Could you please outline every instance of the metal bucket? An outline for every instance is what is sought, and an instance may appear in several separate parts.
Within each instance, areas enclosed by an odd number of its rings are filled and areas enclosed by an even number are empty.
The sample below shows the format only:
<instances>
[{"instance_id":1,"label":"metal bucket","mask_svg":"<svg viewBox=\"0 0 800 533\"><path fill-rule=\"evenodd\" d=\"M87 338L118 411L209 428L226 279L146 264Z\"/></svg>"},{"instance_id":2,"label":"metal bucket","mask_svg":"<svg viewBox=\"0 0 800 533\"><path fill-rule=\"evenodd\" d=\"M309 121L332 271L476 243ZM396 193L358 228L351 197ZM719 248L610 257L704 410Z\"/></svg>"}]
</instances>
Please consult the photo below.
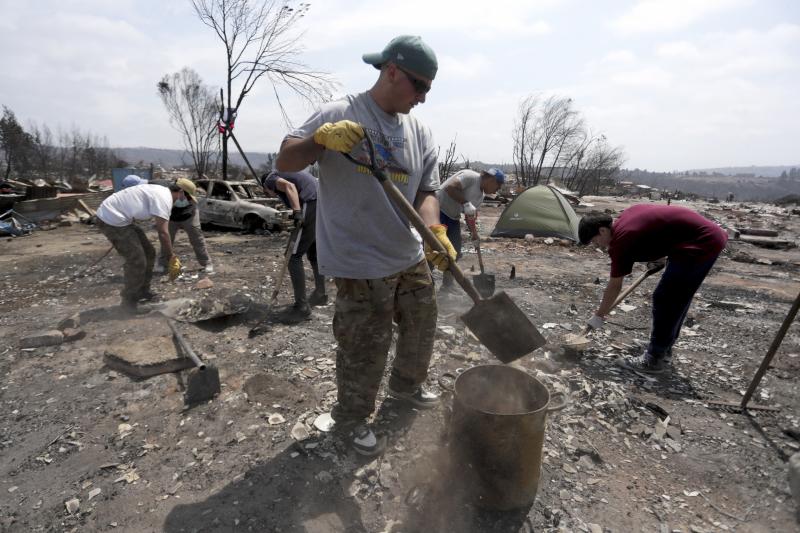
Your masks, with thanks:
<instances>
[{"instance_id":1,"label":"metal bucket","mask_svg":"<svg viewBox=\"0 0 800 533\"><path fill-rule=\"evenodd\" d=\"M496 510L508 510L531 505L537 493L541 470L542 451L546 414L566 407L566 398L562 395L558 405L550 405L551 396L545 385L522 370L504 365L482 365L465 371L455 379L453 409L449 429L451 457L458 473L464 476L463 482L469 485L475 496L474 503L480 507Z\"/></svg>"}]
</instances>

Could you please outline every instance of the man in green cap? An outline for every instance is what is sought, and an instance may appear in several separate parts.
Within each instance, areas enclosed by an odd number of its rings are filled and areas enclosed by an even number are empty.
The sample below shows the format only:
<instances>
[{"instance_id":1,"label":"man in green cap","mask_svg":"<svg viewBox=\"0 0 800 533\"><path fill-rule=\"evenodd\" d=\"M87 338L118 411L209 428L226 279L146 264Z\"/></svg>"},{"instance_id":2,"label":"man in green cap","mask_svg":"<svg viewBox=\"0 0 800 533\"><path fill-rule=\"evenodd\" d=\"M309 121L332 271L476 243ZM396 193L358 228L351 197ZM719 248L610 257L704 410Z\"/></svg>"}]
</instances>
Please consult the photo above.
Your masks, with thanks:
<instances>
[{"instance_id":1,"label":"man in green cap","mask_svg":"<svg viewBox=\"0 0 800 533\"><path fill-rule=\"evenodd\" d=\"M433 282L426 258L443 271L456 254L446 235L446 227L439 223L437 147L428 128L408 113L413 107L425 101L438 68L436 56L420 37L403 35L392 40L382 52L363 55L363 60L381 71L372 89L325 105L284 139L276 163L277 171L299 171L316 161L320 165L316 231L319 272L335 278L337 294L333 327L337 343L337 370L338 400L332 415L340 432L348 436L355 451L364 455L377 455L385 448L385 439L378 438L366 422L373 412L392 339L394 321L399 332L387 394L421 409L438 405L438 396L423 389L432 353L437 312ZM353 164L339 152L349 153L356 161L370 162L363 136L368 135L375 145L377 163L412 204L449 252L443 255L422 246L421 238L395 206L366 166Z\"/></svg>"}]
</instances>

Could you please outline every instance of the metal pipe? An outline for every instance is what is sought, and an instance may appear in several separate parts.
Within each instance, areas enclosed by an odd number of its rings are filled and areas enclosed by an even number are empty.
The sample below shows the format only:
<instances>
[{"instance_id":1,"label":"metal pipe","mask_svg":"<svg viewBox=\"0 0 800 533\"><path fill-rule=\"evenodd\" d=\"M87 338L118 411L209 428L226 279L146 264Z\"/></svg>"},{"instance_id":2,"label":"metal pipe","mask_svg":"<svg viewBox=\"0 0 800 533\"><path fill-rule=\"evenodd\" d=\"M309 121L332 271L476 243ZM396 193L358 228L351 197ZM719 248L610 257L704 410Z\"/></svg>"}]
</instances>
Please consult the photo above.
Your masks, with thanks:
<instances>
[{"instance_id":1,"label":"metal pipe","mask_svg":"<svg viewBox=\"0 0 800 533\"><path fill-rule=\"evenodd\" d=\"M184 354L189 357L200 370L205 370L206 366L199 358L185 339L175 326L172 320L168 319L168 324Z\"/></svg>"}]
</instances>

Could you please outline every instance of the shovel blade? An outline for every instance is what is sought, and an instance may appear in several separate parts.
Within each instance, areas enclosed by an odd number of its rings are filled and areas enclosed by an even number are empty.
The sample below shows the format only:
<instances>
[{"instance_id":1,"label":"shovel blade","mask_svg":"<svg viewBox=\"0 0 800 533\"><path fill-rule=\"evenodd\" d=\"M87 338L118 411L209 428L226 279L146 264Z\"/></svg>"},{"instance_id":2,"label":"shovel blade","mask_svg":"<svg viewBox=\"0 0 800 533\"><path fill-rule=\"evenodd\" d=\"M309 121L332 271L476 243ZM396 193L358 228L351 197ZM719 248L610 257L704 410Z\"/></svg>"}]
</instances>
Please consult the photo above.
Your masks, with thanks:
<instances>
[{"instance_id":1,"label":"shovel blade","mask_svg":"<svg viewBox=\"0 0 800 533\"><path fill-rule=\"evenodd\" d=\"M472 279L477 292L480 294L482 298L489 298L494 294L495 288L495 277L493 274L489 274L481 273L483 274L474 275Z\"/></svg>"},{"instance_id":2,"label":"shovel blade","mask_svg":"<svg viewBox=\"0 0 800 533\"><path fill-rule=\"evenodd\" d=\"M206 365L204 369L196 367L190 370L188 374L187 383L185 394L185 404L191 404L198 403L212 399L215 395L220 393L221 388L218 369L211 365Z\"/></svg>"},{"instance_id":3,"label":"shovel blade","mask_svg":"<svg viewBox=\"0 0 800 533\"><path fill-rule=\"evenodd\" d=\"M493 297L477 302L468 312L461 316L462 320L483 344L503 363L508 363L520 358L545 345L547 341L536 328L523 311L519 309L507 294L501 291Z\"/></svg>"}]
</instances>

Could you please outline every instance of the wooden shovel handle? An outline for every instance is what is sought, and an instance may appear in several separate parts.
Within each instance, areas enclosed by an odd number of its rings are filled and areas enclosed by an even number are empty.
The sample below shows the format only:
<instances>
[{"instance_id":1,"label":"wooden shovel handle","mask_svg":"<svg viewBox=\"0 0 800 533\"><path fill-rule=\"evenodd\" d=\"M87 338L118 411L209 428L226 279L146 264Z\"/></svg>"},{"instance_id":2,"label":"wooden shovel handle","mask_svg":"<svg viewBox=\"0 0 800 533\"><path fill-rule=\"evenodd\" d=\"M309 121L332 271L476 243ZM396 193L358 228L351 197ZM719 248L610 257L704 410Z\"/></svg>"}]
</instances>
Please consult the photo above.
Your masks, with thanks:
<instances>
[{"instance_id":1,"label":"wooden shovel handle","mask_svg":"<svg viewBox=\"0 0 800 533\"><path fill-rule=\"evenodd\" d=\"M483 263L479 237L477 231L475 217L465 216L465 220L471 232L472 237L475 245L478 257L481 274L485 273L484 263Z\"/></svg>"},{"instance_id":2,"label":"wooden shovel handle","mask_svg":"<svg viewBox=\"0 0 800 533\"><path fill-rule=\"evenodd\" d=\"M444 247L422 219L411 204L399 190L390 179L379 179L382 186L389 197L408 219L414 227L421 235L425 243L438 252L448 254ZM476 304L482 299L479 294L470 281L466 279L463 272L453 260L449 260L449 264L448 269L458 283ZM375 172L383 172L380 169Z\"/></svg>"},{"instance_id":3,"label":"wooden shovel handle","mask_svg":"<svg viewBox=\"0 0 800 533\"><path fill-rule=\"evenodd\" d=\"M645 271L639 278L638 278L631 283L626 289L622 291L612 305L609 311L614 309L618 305L639 285L649 276L663 269L665 265L664 263L659 263Z\"/></svg>"}]
</instances>

